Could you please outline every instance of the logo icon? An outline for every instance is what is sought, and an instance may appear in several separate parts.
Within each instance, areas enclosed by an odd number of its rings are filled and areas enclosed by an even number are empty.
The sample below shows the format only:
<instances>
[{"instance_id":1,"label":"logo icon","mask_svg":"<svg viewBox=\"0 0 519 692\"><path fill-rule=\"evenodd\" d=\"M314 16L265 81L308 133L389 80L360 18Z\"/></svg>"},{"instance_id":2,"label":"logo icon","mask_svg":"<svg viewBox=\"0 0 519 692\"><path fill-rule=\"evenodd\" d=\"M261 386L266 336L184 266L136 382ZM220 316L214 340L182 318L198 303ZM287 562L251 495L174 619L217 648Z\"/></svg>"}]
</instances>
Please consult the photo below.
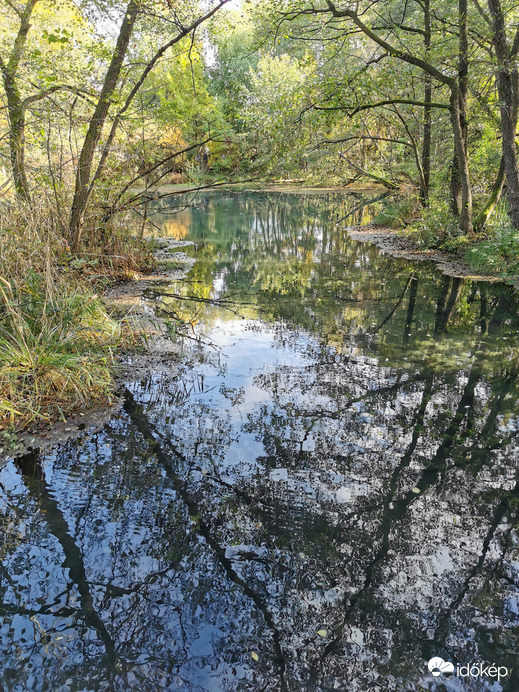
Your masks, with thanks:
<instances>
[{"instance_id":1,"label":"logo icon","mask_svg":"<svg viewBox=\"0 0 519 692\"><path fill-rule=\"evenodd\" d=\"M445 661L440 657L434 657L429 660L428 664L428 668L432 675L436 677L442 674L454 673L454 666L451 662Z\"/></svg>"}]
</instances>

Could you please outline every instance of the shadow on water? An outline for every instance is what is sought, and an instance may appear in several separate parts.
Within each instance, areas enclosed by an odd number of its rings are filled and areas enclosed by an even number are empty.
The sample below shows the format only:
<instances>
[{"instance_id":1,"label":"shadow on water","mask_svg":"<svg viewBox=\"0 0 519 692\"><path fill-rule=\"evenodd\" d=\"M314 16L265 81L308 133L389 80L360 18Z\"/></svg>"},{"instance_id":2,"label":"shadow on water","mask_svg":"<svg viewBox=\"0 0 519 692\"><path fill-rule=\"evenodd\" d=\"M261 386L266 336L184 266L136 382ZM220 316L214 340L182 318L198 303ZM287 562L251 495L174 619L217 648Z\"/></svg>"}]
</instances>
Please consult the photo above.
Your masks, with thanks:
<instances>
[{"instance_id":1,"label":"shadow on water","mask_svg":"<svg viewBox=\"0 0 519 692\"><path fill-rule=\"evenodd\" d=\"M0 689L31 690L309 690L519 690L516 660L519 628L517 508L519 504L518 304L515 293L504 286L443 277L432 267L386 257L375 248L349 240L343 224L367 222L380 202L376 197L222 192L199 195L189 207L180 199L175 210L156 206L154 220L165 235L194 242L183 248L197 259L186 280L154 287L147 296L166 317L173 314L191 325L202 341L185 343L185 360L171 372L166 368L123 384L124 407L101 430L55 448L8 461L0 470ZM504 676L430 675L426 662L435 655L460 667L473 662L507 667Z\"/></svg>"}]
</instances>

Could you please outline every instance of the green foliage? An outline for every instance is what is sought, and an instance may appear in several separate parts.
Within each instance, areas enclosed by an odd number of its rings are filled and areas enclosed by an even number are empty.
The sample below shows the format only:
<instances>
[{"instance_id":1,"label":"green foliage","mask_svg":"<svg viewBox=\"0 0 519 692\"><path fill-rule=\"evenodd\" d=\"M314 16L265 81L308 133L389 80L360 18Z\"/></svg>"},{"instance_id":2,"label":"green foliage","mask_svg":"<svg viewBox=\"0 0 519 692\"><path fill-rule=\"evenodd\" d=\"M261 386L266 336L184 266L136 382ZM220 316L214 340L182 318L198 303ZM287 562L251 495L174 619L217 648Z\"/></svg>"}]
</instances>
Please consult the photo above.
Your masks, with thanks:
<instances>
[{"instance_id":1,"label":"green foliage","mask_svg":"<svg viewBox=\"0 0 519 692\"><path fill-rule=\"evenodd\" d=\"M419 220L409 227L408 231L413 240L419 247L428 248L447 248L448 243L451 243L451 248L454 249L457 239L463 235L459 227L459 220L451 213L447 201L433 200L428 208L423 209Z\"/></svg>"},{"instance_id":2,"label":"green foliage","mask_svg":"<svg viewBox=\"0 0 519 692\"><path fill-rule=\"evenodd\" d=\"M241 11L229 9L229 11L220 15L211 27L211 37L214 43L215 55L214 63L208 67L210 92L219 100L225 117L231 128L239 132L243 128L242 112L246 91L251 88L251 77L257 66L261 51L257 48L256 27L252 14L244 15Z\"/></svg>"},{"instance_id":3,"label":"green foliage","mask_svg":"<svg viewBox=\"0 0 519 692\"><path fill-rule=\"evenodd\" d=\"M258 166L270 172L290 173L304 168L305 145L309 134L298 119L304 103L307 86L306 82L309 72L308 65L286 54L280 56L266 55L261 57L256 70L250 74L251 87L246 92L243 119L250 138L252 157Z\"/></svg>"},{"instance_id":4,"label":"green foliage","mask_svg":"<svg viewBox=\"0 0 519 692\"><path fill-rule=\"evenodd\" d=\"M207 122L214 119L216 106L214 97L210 95L201 54L202 46L186 39L180 43L181 50L174 58L159 66L152 74L147 83L148 93L153 93L153 98L147 103L146 93L142 95L142 117L149 121L148 127L159 130L145 135L150 139L149 134L153 134L156 142L160 141L166 127L177 127L185 140L201 138L207 134Z\"/></svg>"},{"instance_id":5,"label":"green foliage","mask_svg":"<svg viewBox=\"0 0 519 692\"><path fill-rule=\"evenodd\" d=\"M418 199L411 197L406 197L399 199L390 198L391 200L384 203L383 207L379 213L374 217L373 222L378 225L396 229L401 228L411 222L416 216L418 208Z\"/></svg>"},{"instance_id":6,"label":"green foliage","mask_svg":"<svg viewBox=\"0 0 519 692\"><path fill-rule=\"evenodd\" d=\"M465 254L466 259L474 269L482 273L496 275L514 282L519 281L519 232L509 227L501 227L496 229L491 237L470 247Z\"/></svg>"}]
</instances>

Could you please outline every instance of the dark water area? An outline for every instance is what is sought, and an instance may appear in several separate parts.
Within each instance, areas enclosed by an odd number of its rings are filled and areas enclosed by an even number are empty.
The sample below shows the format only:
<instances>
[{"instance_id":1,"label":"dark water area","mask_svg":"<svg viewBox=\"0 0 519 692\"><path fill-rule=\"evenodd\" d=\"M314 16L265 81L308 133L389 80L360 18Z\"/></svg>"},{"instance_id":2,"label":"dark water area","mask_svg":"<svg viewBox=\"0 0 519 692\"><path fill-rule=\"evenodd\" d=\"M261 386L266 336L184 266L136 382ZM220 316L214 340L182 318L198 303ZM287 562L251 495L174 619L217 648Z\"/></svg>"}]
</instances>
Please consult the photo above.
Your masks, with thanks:
<instances>
[{"instance_id":1,"label":"dark water area","mask_svg":"<svg viewBox=\"0 0 519 692\"><path fill-rule=\"evenodd\" d=\"M518 463L519 458L518 297L508 286L444 277L432 266L386 257L378 249L348 239L344 224L366 222L381 202L359 196L219 192L199 195L191 208L176 200L177 214L158 206L153 219L163 234L195 243L183 249L197 259L186 280L153 287L146 299L191 325L180 365L168 365L142 379L130 376L122 388L124 407L100 430L48 451L10 460L0 468L0 690L164 690L215 691L517 690L519 618ZM427 669L433 656L453 665L436 676Z\"/></svg>"}]
</instances>

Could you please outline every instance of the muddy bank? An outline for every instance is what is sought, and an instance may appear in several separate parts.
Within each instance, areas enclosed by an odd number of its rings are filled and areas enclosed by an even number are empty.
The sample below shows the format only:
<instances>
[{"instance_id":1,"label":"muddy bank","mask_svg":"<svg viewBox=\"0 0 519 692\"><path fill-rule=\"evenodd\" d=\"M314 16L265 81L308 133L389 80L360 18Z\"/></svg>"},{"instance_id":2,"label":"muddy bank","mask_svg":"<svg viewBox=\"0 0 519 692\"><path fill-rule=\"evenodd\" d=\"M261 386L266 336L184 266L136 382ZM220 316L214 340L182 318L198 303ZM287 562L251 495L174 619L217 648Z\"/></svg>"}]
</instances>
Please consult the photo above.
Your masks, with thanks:
<instances>
[{"instance_id":1,"label":"muddy bank","mask_svg":"<svg viewBox=\"0 0 519 692\"><path fill-rule=\"evenodd\" d=\"M440 271L445 275L457 278L466 278L479 281L499 282L503 280L493 276L478 274L461 258L434 250L420 248L407 237L402 236L400 231L376 226L364 226L362 227L346 227L347 233L352 239L362 242L369 242L380 248L385 254L414 261L431 261L436 263Z\"/></svg>"}]
</instances>

